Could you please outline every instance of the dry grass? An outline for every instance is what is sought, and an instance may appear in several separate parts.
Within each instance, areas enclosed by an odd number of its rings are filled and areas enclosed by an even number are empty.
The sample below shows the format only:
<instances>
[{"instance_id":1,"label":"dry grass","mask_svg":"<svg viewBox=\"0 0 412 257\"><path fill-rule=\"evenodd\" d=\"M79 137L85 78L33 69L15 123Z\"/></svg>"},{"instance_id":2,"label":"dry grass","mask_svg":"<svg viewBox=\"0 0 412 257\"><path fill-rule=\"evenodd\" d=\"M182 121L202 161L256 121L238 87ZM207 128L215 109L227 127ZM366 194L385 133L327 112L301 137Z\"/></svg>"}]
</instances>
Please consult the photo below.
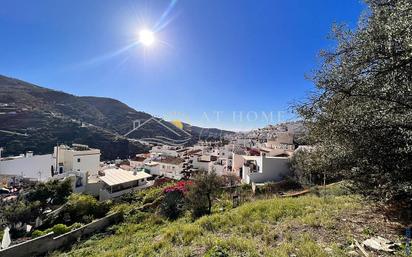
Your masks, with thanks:
<instances>
[{"instance_id":1,"label":"dry grass","mask_svg":"<svg viewBox=\"0 0 412 257\"><path fill-rule=\"evenodd\" d=\"M380 235L390 239L397 240L396 228L391 227L358 196L346 195L335 188L330 188L325 196L309 195L296 198L274 198L246 203L232 210L228 205L226 211L203 217L193 222L186 216L174 222L168 221L154 214L138 212L127 217L125 222L112 228L114 234L102 237L96 236L73 247L71 251L66 253L56 252L51 256L184 256L290 256L294 254L298 256L346 256L354 239L360 241L372 235Z\"/></svg>"}]
</instances>

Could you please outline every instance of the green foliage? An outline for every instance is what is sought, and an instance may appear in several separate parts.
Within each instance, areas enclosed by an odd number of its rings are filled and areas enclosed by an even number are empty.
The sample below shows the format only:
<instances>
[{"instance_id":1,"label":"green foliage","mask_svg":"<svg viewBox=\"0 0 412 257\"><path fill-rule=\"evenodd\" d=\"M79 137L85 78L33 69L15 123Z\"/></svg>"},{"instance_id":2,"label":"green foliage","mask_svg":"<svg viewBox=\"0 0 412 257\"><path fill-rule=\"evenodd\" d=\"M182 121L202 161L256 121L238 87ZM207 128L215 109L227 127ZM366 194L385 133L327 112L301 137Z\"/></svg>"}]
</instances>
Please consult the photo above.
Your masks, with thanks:
<instances>
[{"instance_id":1,"label":"green foliage","mask_svg":"<svg viewBox=\"0 0 412 257\"><path fill-rule=\"evenodd\" d=\"M19 222L23 222L21 223L26 224L33 221L40 215L41 211L41 205L40 201L28 202L22 201L18 201L16 202L11 204L7 206L3 212L3 214L8 223L14 225L12 224L17 224Z\"/></svg>"},{"instance_id":2,"label":"green foliage","mask_svg":"<svg viewBox=\"0 0 412 257\"><path fill-rule=\"evenodd\" d=\"M367 0L368 10L363 16L356 31L351 31L343 26L334 26L332 37L338 42L335 50L322 52L323 63L312 78L318 89L317 93L309 98L307 102L298 106L297 111L303 119L309 133L307 140L315 146L314 151L308 153L302 162L308 171L317 171L317 173L337 174L351 180L353 189L374 199L390 201L408 201L412 207L412 157L412 100L411 96L412 86L411 66L412 62L412 39L411 35L412 25L412 2L408 0Z\"/></svg>"},{"instance_id":3,"label":"green foliage","mask_svg":"<svg viewBox=\"0 0 412 257\"><path fill-rule=\"evenodd\" d=\"M61 213L62 219L69 222L74 222L89 223L94 219L104 217L110 209L112 203L109 201L100 202L96 200L93 196L84 194L73 194L69 196L68 201L65 206L63 211Z\"/></svg>"},{"instance_id":4,"label":"green foliage","mask_svg":"<svg viewBox=\"0 0 412 257\"><path fill-rule=\"evenodd\" d=\"M262 186L258 186L256 189L256 194L267 194L271 195L277 193L293 190L302 189L302 185L292 178L288 177L286 177L283 181L266 183L266 184Z\"/></svg>"},{"instance_id":5,"label":"green foliage","mask_svg":"<svg viewBox=\"0 0 412 257\"><path fill-rule=\"evenodd\" d=\"M56 180L52 180L48 182L44 183L40 183L36 184L34 188L30 190L26 197L27 201L39 201L42 205L46 205L49 199L52 204L58 205L62 204L67 201L67 197L72 193L72 188L70 180L67 179L62 181Z\"/></svg>"},{"instance_id":6,"label":"green foliage","mask_svg":"<svg viewBox=\"0 0 412 257\"><path fill-rule=\"evenodd\" d=\"M71 231L72 230L79 228L82 226L80 223L75 223L70 226L68 226L64 224L57 224L52 227L47 229L43 231L39 230L36 230L32 232L32 238L34 238L48 234L52 232L54 233L54 236L56 236L64 234Z\"/></svg>"},{"instance_id":7,"label":"green foliage","mask_svg":"<svg viewBox=\"0 0 412 257\"><path fill-rule=\"evenodd\" d=\"M217 176L215 172L208 173L206 172L201 172L194 177L192 185L189 186L189 191L187 194L187 198L190 210L191 208L193 219L211 213L213 198L219 189L222 184L220 177Z\"/></svg>"},{"instance_id":8,"label":"green foliage","mask_svg":"<svg viewBox=\"0 0 412 257\"><path fill-rule=\"evenodd\" d=\"M184 210L184 203L185 201L183 193L180 191L171 191L166 193L165 192L165 196L160 206L160 210L161 214L168 218L173 220L177 218L181 215Z\"/></svg>"},{"instance_id":9,"label":"green foliage","mask_svg":"<svg viewBox=\"0 0 412 257\"><path fill-rule=\"evenodd\" d=\"M61 256L69 255L74 257L81 256L219 256L283 256L287 257L293 254L300 256L343 256L341 250L330 245L333 254L327 254L324 250L325 245L316 241L324 235L318 237L316 229L312 234L311 229L330 228L340 222L339 218L342 213L348 211L357 212L363 203L356 197L348 196L336 196L326 200L312 195L295 198L278 198L266 200L257 200L234 209L202 217L193 222L188 216L172 221L155 214L138 211L127 215L124 223L116 226L113 235L91 239L74 247L70 252ZM335 230L330 230L331 235L336 236L345 231ZM301 228L305 228L306 234L294 233ZM58 256L56 252L53 256Z\"/></svg>"},{"instance_id":10,"label":"green foliage","mask_svg":"<svg viewBox=\"0 0 412 257\"><path fill-rule=\"evenodd\" d=\"M215 246L210 249L209 249L205 255L205 257L229 257L229 254L228 254L226 249L219 246Z\"/></svg>"}]
</instances>

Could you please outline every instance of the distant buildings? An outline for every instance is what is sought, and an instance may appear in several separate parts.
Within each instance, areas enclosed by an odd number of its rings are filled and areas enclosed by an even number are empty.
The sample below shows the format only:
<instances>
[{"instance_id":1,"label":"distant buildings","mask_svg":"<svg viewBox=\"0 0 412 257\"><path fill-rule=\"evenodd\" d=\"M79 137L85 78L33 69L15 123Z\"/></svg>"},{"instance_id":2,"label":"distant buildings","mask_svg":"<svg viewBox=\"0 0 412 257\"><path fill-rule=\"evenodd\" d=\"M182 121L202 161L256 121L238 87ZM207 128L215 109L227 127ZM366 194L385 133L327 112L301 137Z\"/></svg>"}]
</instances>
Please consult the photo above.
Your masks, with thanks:
<instances>
[{"instance_id":1,"label":"distant buildings","mask_svg":"<svg viewBox=\"0 0 412 257\"><path fill-rule=\"evenodd\" d=\"M46 181L50 179L61 179L68 178L72 179L74 192L87 192L103 200L114 198L129 192L150 186L152 177L165 177L177 180L189 178L197 172L216 172L218 176L231 175L237 175L243 183L262 183L280 180L291 175L289 167L289 159L293 154L295 149L294 134L285 124L280 126L271 126L245 133L233 134L226 146L220 141L210 142L200 141L192 147L178 146L153 146L150 152L136 155L128 160L116 160L104 164L100 162L100 150L91 148L86 145L75 144L71 146L61 145L54 147L53 154L35 155L31 152L18 156L2 158L0 149L0 175L21 177L37 181Z\"/></svg>"}]
</instances>

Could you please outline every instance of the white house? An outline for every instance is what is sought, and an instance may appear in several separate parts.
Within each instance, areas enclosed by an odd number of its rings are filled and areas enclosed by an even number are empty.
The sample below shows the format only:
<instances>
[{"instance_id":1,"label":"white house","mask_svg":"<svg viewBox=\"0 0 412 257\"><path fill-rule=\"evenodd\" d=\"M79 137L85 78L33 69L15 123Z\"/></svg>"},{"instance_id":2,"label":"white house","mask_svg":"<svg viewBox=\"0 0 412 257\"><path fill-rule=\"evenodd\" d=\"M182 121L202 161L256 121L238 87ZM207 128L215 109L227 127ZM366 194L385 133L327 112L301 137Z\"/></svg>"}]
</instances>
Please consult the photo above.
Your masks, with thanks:
<instances>
[{"instance_id":1,"label":"white house","mask_svg":"<svg viewBox=\"0 0 412 257\"><path fill-rule=\"evenodd\" d=\"M153 157L166 156L177 157L181 154L178 151L182 149L181 147L171 146L164 145L160 146L154 146L150 151L151 156Z\"/></svg>"},{"instance_id":2,"label":"white house","mask_svg":"<svg viewBox=\"0 0 412 257\"><path fill-rule=\"evenodd\" d=\"M163 157L158 160L156 160L159 164L159 171L160 175L164 175L166 177L174 179L182 179L184 175L183 173L182 175L184 160L182 159L177 157L173 157L167 156L169 157Z\"/></svg>"},{"instance_id":3,"label":"white house","mask_svg":"<svg viewBox=\"0 0 412 257\"><path fill-rule=\"evenodd\" d=\"M62 145L54 147L54 156L57 168L55 172L54 178L58 179L63 178L67 176L75 176L74 191L77 192L83 192L87 191L87 185L89 176L93 176L96 177L100 168L100 150L91 148L86 145L76 144L72 144L72 147Z\"/></svg>"},{"instance_id":4,"label":"white house","mask_svg":"<svg viewBox=\"0 0 412 257\"><path fill-rule=\"evenodd\" d=\"M118 168L113 169L105 169L98 178L104 183L99 193L99 200L105 200L115 198L123 195L127 193L145 188L152 184L146 180L152 176L144 172L130 171L125 170Z\"/></svg>"},{"instance_id":5,"label":"white house","mask_svg":"<svg viewBox=\"0 0 412 257\"><path fill-rule=\"evenodd\" d=\"M241 156L241 158L238 156L235 157L235 163L233 167L241 179L243 183L251 184L252 182L257 183L262 183L274 181L278 181L291 174L289 166L289 157L269 157L262 155L260 156ZM240 168L240 163L242 164Z\"/></svg>"},{"instance_id":6,"label":"white house","mask_svg":"<svg viewBox=\"0 0 412 257\"><path fill-rule=\"evenodd\" d=\"M40 181L46 181L51 178L55 171L55 160L52 154L38 155L33 155L33 152L29 151L24 155L9 157L0 158L0 175L7 176L13 176L26 178L35 180Z\"/></svg>"},{"instance_id":7,"label":"white house","mask_svg":"<svg viewBox=\"0 0 412 257\"><path fill-rule=\"evenodd\" d=\"M100 156L101 154L99 149L90 148L86 145L74 144L70 147L65 145L61 145L54 148L54 157L56 158L57 168L58 166L57 173L61 174L62 173L73 171L84 173L88 172L90 176L91 175L96 175L99 169L100 163Z\"/></svg>"}]
</instances>

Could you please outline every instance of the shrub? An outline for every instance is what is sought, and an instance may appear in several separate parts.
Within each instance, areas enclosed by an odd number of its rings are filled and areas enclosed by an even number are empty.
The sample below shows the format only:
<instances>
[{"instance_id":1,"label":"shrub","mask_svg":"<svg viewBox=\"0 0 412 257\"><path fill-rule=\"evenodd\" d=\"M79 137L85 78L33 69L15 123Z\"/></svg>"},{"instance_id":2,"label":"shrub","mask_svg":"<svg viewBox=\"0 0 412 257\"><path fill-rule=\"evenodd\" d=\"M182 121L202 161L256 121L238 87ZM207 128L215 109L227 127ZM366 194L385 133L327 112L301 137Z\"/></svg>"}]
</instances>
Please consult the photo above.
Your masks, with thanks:
<instances>
[{"instance_id":1,"label":"shrub","mask_svg":"<svg viewBox=\"0 0 412 257\"><path fill-rule=\"evenodd\" d=\"M172 220L178 218L183 211L184 207L184 193L179 190L170 190L165 193L165 196L161 205L160 206L160 211L162 215Z\"/></svg>"},{"instance_id":2,"label":"shrub","mask_svg":"<svg viewBox=\"0 0 412 257\"><path fill-rule=\"evenodd\" d=\"M43 205L48 204L50 199L50 203L57 205L62 204L67 201L67 197L72 193L71 181L67 179L62 181L54 180L44 183L40 183L36 184L34 188L30 190L26 197L28 201L32 202L33 201L39 201Z\"/></svg>"},{"instance_id":3,"label":"shrub","mask_svg":"<svg viewBox=\"0 0 412 257\"><path fill-rule=\"evenodd\" d=\"M72 194L68 199L68 201L63 211L62 210L62 215L67 215L71 222L80 222L87 223L91 222L94 218L100 218L106 215L106 214L110 209L111 205L110 201L101 202L97 201L94 197L90 195L80 194Z\"/></svg>"},{"instance_id":4,"label":"shrub","mask_svg":"<svg viewBox=\"0 0 412 257\"><path fill-rule=\"evenodd\" d=\"M218 177L214 171L210 173L203 172L198 174L194 177L193 184L189 186L189 190L187 194L187 198L189 203L189 206L192 211L192 216L195 218L211 213L213 198L219 189L222 183L220 177Z\"/></svg>"},{"instance_id":5,"label":"shrub","mask_svg":"<svg viewBox=\"0 0 412 257\"><path fill-rule=\"evenodd\" d=\"M64 234L73 230L81 227L83 225L79 223L75 223L70 226L66 226L65 224L57 224L52 227L45 230L44 231L38 230L33 231L31 236L34 238L48 234L51 232L53 232L55 236Z\"/></svg>"},{"instance_id":6,"label":"shrub","mask_svg":"<svg viewBox=\"0 0 412 257\"><path fill-rule=\"evenodd\" d=\"M30 203L22 201L18 201L18 202L12 204L5 208L3 212L3 214L8 223L13 224L11 225L21 222L24 224L28 223L35 220L40 214L41 212L41 202L37 201Z\"/></svg>"}]
</instances>

